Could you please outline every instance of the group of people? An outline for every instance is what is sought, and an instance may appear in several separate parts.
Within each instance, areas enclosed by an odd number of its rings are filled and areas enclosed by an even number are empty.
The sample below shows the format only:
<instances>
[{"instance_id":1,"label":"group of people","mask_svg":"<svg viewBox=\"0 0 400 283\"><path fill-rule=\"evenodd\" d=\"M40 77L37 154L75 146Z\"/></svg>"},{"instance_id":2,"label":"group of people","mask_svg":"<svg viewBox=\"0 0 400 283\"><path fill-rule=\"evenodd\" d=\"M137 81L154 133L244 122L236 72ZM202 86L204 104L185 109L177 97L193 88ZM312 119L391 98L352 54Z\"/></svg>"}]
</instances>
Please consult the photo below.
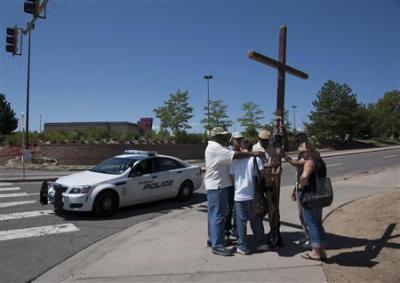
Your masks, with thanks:
<instances>
[{"instance_id":1,"label":"group of people","mask_svg":"<svg viewBox=\"0 0 400 283\"><path fill-rule=\"evenodd\" d=\"M253 145L238 132L231 134L222 128L216 127L210 131L210 140L205 152L206 171L204 181L207 194L208 208L208 237L207 244L211 249L212 253L224 256L230 256L235 252L245 255L252 254L247 241L247 222L250 222L255 241L255 251L260 252L272 249L283 244L280 232L279 197L280 191L279 185L281 171L280 161L282 157L297 168L296 185L291 198L298 201L299 216L305 232L304 244L310 243L311 251L302 254L303 258L315 260L323 260L326 256L324 248L325 242L325 233L322 226L322 209L306 209L301 204L302 195L307 191L315 189L316 176L326 176L325 164L315 149L308 143L305 135L296 135L299 153L297 160L292 160L279 148L274 146L272 142L272 134L266 130L261 130L258 135L259 141ZM256 177L263 180L262 185L265 192L270 230L266 238L263 222L265 215L256 212L255 208L256 202ZM236 243L233 249L227 247Z\"/></svg>"}]
</instances>

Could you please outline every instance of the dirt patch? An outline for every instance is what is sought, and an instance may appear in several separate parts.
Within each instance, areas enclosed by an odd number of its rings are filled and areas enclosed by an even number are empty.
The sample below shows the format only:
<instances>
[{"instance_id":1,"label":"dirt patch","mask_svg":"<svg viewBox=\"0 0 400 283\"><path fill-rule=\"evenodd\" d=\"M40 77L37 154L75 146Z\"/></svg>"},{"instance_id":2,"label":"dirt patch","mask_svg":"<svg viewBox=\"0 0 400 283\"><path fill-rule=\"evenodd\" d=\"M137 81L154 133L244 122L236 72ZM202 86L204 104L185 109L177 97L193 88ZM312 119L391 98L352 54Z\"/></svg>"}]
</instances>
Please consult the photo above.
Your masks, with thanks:
<instances>
[{"instance_id":1,"label":"dirt patch","mask_svg":"<svg viewBox=\"0 0 400 283\"><path fill-rule=\"evenodd\" d=\"M323 264L323 268L329 282L400 282L400 269L399 269L400 257L400 187L393 191L372 196L353 202L334 211L324 222L324 226L328 235L328 249L327 251L329 259Z\"/></svg>"}]
</instances>

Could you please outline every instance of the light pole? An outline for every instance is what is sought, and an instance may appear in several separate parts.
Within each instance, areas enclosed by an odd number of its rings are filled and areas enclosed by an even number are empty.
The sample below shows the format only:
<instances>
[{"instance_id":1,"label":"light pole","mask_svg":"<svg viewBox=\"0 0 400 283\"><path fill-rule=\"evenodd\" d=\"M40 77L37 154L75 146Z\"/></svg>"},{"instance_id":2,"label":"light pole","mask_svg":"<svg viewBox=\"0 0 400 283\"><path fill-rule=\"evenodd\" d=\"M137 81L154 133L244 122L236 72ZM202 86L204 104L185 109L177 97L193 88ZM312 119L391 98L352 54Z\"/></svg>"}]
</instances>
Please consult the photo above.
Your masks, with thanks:
<instances>
[{"instance_id":1,"label":"light pole","mask_svg":"<svg viewBox=\"0 0 400 283\"><path fill-rule=\"evenodd\" d=\"M205 79L207 80L207 125L208 131L212 130L210 128L210 106L209 89L209 80L213 78L213 76L211 75L205 75L204 78Z\"/></svg>"},{"instance_id":2,"label":"light pole","mask_svg":"<svg viewBox=\"0 0 400 283\"><path fill-rule=\"evenodd\" d=\"M294 134L296 134L296 122L295 115L295 111L297 107L296 105L292 105L293 111L293 124Z\"/></svg>"}]
</instances>

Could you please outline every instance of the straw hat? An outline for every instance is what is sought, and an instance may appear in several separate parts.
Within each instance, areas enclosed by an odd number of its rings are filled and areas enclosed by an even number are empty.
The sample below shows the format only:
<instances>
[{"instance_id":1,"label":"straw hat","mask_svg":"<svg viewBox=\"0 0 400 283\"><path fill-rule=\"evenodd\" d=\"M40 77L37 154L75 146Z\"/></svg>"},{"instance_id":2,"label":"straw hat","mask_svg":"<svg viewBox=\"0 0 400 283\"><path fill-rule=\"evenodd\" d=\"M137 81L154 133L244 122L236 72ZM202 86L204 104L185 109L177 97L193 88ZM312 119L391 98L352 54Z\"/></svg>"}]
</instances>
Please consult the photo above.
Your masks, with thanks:
<instances>
[{"instance_id":1,"label":"straw hat","mask_svg":"<svg viewBox=\"0 0 400 283\"><path fill-rule=\"evenodd\" d=\"M270 140L271 136L271 132L270 132L267 130L264 129L260 131L258 135L259 138L265 140Z\"/></svg>"}]
</instances>

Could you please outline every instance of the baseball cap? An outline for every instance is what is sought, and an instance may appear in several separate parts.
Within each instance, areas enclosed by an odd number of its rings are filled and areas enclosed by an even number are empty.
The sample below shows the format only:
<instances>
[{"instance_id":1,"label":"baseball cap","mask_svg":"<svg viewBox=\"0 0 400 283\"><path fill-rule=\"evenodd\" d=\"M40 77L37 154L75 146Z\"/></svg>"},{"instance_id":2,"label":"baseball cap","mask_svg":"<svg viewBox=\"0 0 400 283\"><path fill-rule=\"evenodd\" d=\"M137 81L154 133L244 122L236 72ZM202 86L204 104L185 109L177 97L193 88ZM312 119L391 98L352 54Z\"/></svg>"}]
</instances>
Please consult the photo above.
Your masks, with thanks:
<instances>
[{"instance_id":1,"label":"baseball cap","mask_svg":"<svg viewBox=\"0 0 400 283\"><path fill-rule=\"evenodd\" d=\"M234 139L243 138L244 136L238 131L236 131L232 133L232 137L230 138Z\"/></svg>"}]
</instances>

